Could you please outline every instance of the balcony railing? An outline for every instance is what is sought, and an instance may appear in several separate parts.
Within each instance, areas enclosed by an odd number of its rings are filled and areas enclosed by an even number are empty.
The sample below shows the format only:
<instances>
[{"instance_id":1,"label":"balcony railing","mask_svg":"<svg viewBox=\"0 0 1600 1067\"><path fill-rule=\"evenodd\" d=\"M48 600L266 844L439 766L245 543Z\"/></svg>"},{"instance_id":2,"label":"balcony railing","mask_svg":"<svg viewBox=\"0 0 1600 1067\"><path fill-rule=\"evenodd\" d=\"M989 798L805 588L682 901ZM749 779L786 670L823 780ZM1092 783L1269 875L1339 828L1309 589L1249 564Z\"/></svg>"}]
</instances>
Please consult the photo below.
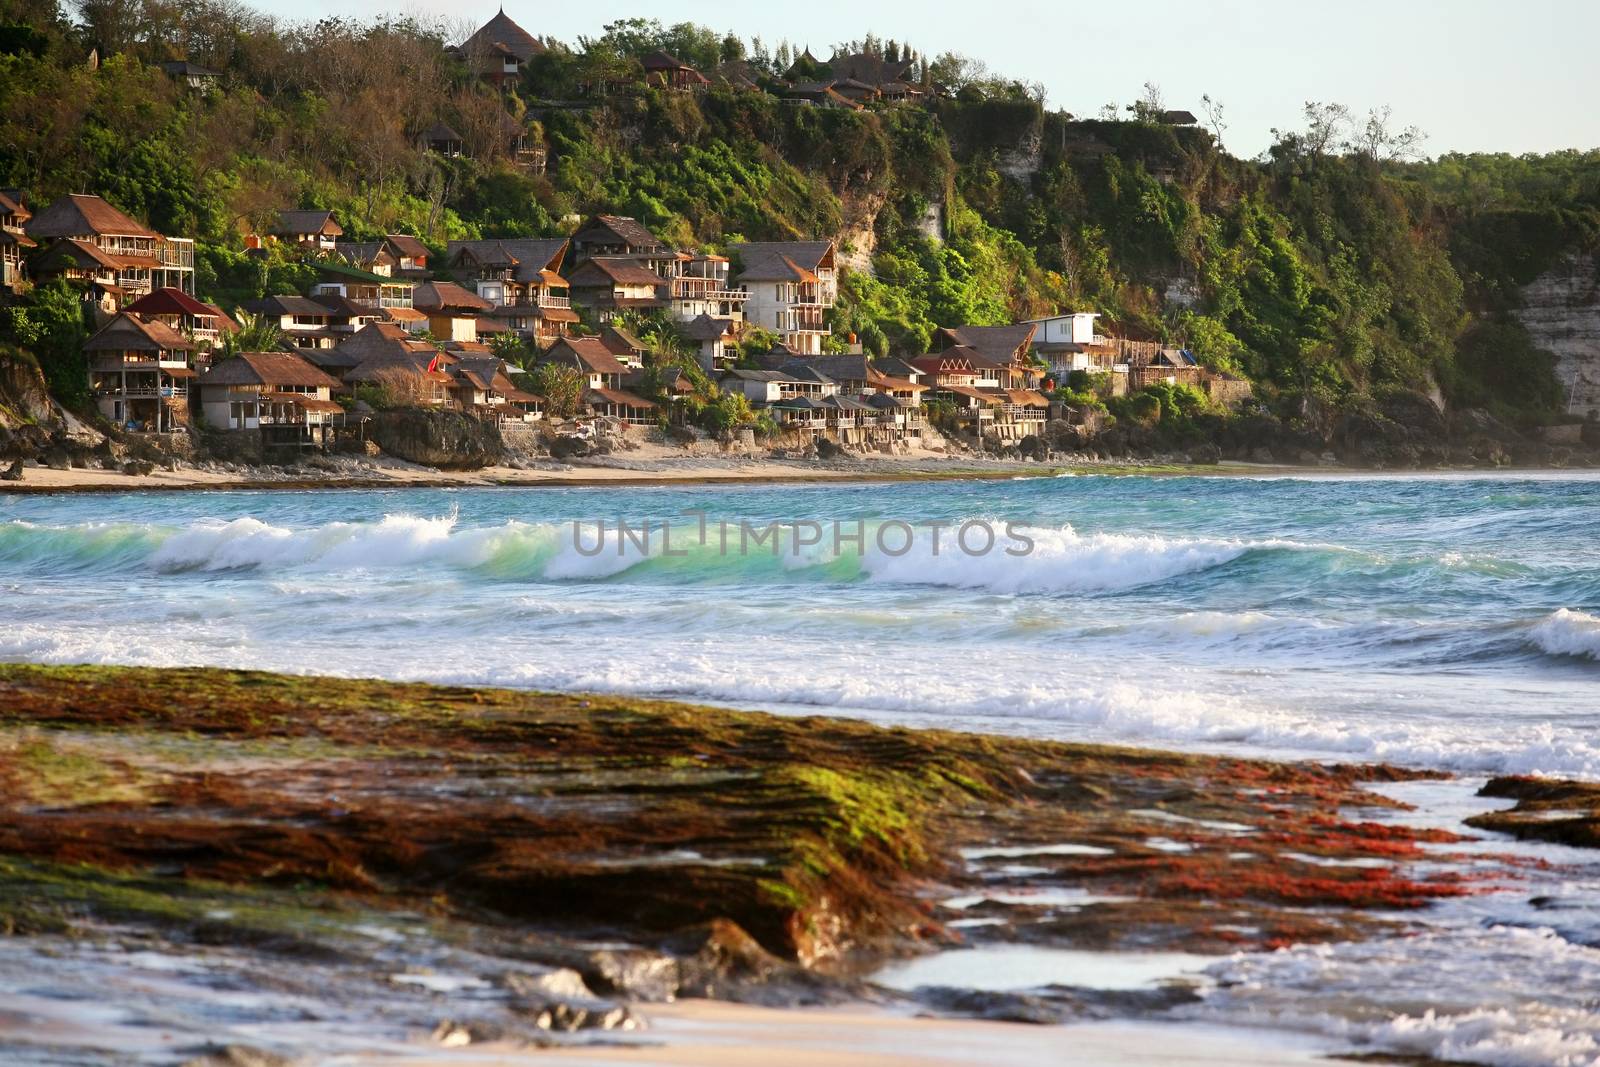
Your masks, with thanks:
<instances>
[{"instance_id":1,"label":"balcony railing","mask_svg":"<svg viewBox=\"0 0 1600 1067\"><path fill-rule=\"evenodd\" d=\"M102 397L128 399L155 399L182 398L189 396L187 386L168 386L156 387L142 386L123 388L112 386L104 386L96 390L96 395Z\"/></svg>"},{"instance_id":2,"label":"balcony railing","mask_svg":"<svg viewBox=\"0 0 1600 1067\"><path fill-rule=\"evenodd\" d=\"M167 238L158 245L158 260L163 267L191 270L194 268L194 258L195 252L193 239L183 238Z\"/></svg>"}]
</instances>

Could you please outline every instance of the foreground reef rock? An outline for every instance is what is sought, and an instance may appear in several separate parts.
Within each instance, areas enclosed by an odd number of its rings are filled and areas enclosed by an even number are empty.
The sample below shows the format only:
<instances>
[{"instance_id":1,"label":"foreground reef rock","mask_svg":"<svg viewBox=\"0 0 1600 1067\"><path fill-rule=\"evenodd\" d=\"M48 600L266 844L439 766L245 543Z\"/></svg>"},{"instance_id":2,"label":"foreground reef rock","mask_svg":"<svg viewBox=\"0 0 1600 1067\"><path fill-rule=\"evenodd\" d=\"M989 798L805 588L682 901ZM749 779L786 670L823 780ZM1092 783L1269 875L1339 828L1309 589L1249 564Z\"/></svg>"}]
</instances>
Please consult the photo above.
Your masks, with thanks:
<instances>
[{"instance_id":1,"label":"foreground reef rock","mask_svg":"<svg viewBox=\"0 0 1600 1067\"><path fill-rule=\"evenodd\" d=\"M1299 765L879 727L833 718L798 719L649 701L217 671L0 666L0 929L63 930L79 916L159 923L190 936L296 941L291 930L232 930L214 917L217 893L301 896L307 887L372 908L405 908L538 933L627 939L652 951L640 957L548 954L608 991L653 984L661 994L794 979L801 969L845 974L889 954L960 941L949 919L986 913L991 877L963 861L963 847L1070 841L1084 849L1046 858L1047 880L1087 888L1106 902L1075 910L1048 931L1086 945L1165 944L1217 949L1346 936L1372 920L1366 911L1400 911L1470 890L1449 873L1414 881L1391 867L1334 866L1327 859L1418 856L1420 843L1452 835L1344 819L1347 808L1392 806L1360 783L1415 776L1380 767ZM965 912L933 903L930 886L976 896ZM1181 853L1154 839L1182 839ZM677 961L663 974L660 951Z\"/></svg>"}]
</instances>

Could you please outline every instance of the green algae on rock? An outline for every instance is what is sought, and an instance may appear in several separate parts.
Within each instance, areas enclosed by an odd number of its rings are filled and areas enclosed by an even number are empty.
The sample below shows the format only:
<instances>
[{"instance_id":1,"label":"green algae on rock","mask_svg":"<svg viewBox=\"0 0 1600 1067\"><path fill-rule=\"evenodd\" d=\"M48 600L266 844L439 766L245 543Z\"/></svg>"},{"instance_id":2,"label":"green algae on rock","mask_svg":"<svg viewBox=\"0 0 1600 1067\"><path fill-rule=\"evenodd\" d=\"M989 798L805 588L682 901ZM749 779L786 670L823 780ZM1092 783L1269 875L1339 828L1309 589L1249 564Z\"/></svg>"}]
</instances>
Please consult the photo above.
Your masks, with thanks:
<instances>
[{"instance_id":1,"label":"green algae on rock","mask_svg":"<svg viewBox=\"0 0 1600 1067\"><path fill-rule=\"evenodd\" d=\"M655 701L226 671L0 665L0 880L42 891L0 895L17 929L50 928L52 913L18 899L69 901L56 920L84 912L218 934L216 897L247 891L298 907L388 909L520 931L611 937L664 946L693 928L745 932L761 952L810 970L847 974L886 954L962 939L936 890L981 890L986 878L961 860L961 849L1041 840L1092 842L1094 855L1055 855L1043 877L1107 896L1057 930L1086 944L1116 941L1229 948L1350 935L1367 916L1470 890L1449 874L1411 880L1390 867L1330 864L1418 855L1418 843L1451 835L1346 821L1343 809L1391 805L1361 783L1417 776L1390 768L1294 764L881 727L835 718L793 718ZM146 893L173 886L170 907L154 907ZM1250 922L1219 923L1218 900ZM1179 851L1150 846L1157 835L1183 838Z\"/></svg>"}]
</instances>

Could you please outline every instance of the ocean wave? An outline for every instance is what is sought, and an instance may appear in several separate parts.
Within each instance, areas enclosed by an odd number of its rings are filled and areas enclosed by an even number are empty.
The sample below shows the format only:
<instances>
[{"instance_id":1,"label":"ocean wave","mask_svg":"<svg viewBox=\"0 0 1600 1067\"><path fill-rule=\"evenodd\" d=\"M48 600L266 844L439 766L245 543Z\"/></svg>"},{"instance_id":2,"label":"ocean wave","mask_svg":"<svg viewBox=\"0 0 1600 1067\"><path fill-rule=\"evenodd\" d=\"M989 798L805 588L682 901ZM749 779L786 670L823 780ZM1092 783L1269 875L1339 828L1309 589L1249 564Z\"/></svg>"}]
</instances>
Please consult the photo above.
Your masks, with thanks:
<instances>
[{"instance_id":1,"label":"ocean wave","mask_svg":"<svg viewBox=\"0 0 1600 1067\"><path fill-rule=\"evenodd\" d=\"M1533 644L1546 654L1600 660L1600 616L1563 608L1553 613L1530 628L1529 637Z\"/></svg>"},{"instance_id":2,"label":"ocean wave","mask_svg":"<svg viewBox=\"0 0 1600 1067\"><path fill-rule=\"evenodd\" d=\"M1161 536L1156 534L1079 533L1070 526L1043 529L1012 526L995 518L948 524L940 530L881 520L831 529L825 524L732 525L705 533L691 526L624 529L612 524L506 522L492 527L462 527L456 513L435 517L389 514L374 522L333 522L305 528L276 525L254 517L200 521L178 528L151 525L49 527L17 522L0 527L0 562L35 564L60 570L120 569L140 564L163 573L291 570L374 571L431 565L477 570L486 578L591 582L623 575L672 581L788 581L803 578L968 589L997 594L1091 594L1133 589L1218 568L1256 553L1340 551L1334 546L1303 545L1290 541Z\"/></svg>"},{"instance_id":3,"label":"ocean wave","mask_svg":"<svg viewBox=\"0 0 1600 1067\"><path fill-rule=\"evenodd\" d=\"M1007 594L1040 593L1094 593L1133 589L1224 566L1252 552L1304 548L1290 541L1247 541L1106 533L1080 534L1069 525L1055 530L1032 529L1018 530L1033 544L1026 555L1010 555L1024 546L997 533L996 547L982 555L968 555L947 531L941 544L930 531L919 532L907 552L891 555L901 544L893 541L886 552L875 539L862 559L863 570L874 580L902 584L923 584ZM982 534L973 535L973 546L985 544ZM991 523L998 532L1005 523Z\"/></svg>"}]
</instances>

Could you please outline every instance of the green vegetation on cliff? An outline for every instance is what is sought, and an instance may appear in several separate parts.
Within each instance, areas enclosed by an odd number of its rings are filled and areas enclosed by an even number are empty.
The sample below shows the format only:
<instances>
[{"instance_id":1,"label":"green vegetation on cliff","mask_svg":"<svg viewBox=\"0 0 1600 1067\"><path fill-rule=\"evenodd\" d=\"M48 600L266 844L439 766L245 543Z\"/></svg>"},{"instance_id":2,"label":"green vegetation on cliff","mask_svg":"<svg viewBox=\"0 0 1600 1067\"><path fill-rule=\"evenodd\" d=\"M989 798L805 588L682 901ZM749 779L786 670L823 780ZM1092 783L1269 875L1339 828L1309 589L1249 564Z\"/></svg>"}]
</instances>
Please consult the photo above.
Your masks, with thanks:
<instances>
[{"instance_id":1,"label":"green vegetation on cliff","mask_svg":"<svg viewBox=\"0 0 1600 1067\"><path fill-rule=\"evenodd\" d=\"M239 235L290 206L331 207L351 238L411 231L437 247L455 237L564 233L573 215L600 210L634 215L670 242L720 250L732 240L836 236L851 264L834 324L837 342L854 332L873 353L919 354L938 325L998 323L1068 308L1097 310L1123 328L1190 347L1205 365L1248 375L1267 404L1290 419L1403 390L1442 389L1451 400L1536 419L1560 399L1547 356L1534 350L1512 316L1518 288L1566 253L1600 241L1600 152L1534 157L1452 155L1417 163L1411 131L1392 133L1380 116L1363 128L1339 108L1308 105L1305 130L1284 133L1261 161L1234 158L1202 127L1162 125L1148 101L1125 120L1081 120L1043 108L1037 95L948 54L916 68L951 91L924 106L837 110L797 106L769 93L716 86L694 95L644 88L637 57L657 47L704 65L741 58L760 80L781 74L790 56L692 26L628 19L570 48L557 42L502 93L475 82L436 27L407 19L287 26L216 0L79 5L74 22L38 1L10 5L0 64L0 185L21 186L40 204L65 191L94 190L161 230L199 238L201 293L229 302L301 285L292 266L242 258ZM204 93L166 75L158 63L178 57L219 70L218 84ZM420 132L442 120L461 133L466 155L447 159L423 148ZM514 165L506 121L549 152L543 174Z\"/></svg>"}]
</instances>

